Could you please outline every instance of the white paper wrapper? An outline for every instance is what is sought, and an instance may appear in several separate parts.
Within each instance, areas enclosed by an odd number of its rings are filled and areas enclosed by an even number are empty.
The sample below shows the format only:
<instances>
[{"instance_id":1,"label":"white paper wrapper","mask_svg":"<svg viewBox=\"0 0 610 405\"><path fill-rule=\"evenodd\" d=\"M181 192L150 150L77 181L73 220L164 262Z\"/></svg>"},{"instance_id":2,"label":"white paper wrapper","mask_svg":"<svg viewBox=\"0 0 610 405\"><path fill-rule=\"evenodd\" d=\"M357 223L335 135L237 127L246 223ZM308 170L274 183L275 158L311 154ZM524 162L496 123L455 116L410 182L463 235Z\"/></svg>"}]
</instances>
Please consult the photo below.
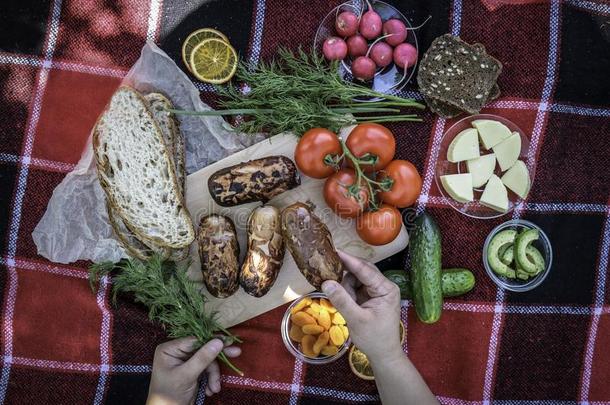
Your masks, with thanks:
<instances>
[{"instance_id":1,"label":"white paper wrapper","mask_svg":"<svg viewBox=\"0 0 610 405\"><path fill-rule=\"evenodd\" d=\"M106 213L105 204L105 195L98 182L90 136L80 160L75 168L55 189L42 218L32 233L39 254L54 262L69 263L79 260L106 261L117 261L126 255L123 249L115 238ZM200 100L199 92L182 70L159 48L153 42L148 42L143 48L140 57L123 80L123 84L131 86L144 93L156 91L163 93L171 100L177 109L192 110L210 110L208 106ZM186 170L189 174L263 139L262 135L254 136L236 133L219 117L203 117L178 115L181 132L185 139L186 159Z\"/></svg>"}]
</instances>

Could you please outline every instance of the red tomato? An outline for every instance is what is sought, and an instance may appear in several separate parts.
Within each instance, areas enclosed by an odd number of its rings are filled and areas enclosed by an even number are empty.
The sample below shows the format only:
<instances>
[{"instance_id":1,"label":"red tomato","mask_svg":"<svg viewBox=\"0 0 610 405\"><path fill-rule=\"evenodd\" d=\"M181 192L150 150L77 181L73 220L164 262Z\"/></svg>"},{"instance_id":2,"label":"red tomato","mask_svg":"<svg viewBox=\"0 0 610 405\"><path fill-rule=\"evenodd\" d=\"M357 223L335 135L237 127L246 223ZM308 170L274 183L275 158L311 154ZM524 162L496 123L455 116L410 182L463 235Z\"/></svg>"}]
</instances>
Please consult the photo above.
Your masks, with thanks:
<instances>
[{"instance_id":1,"label":"red tomato","mask_svg":"<svg viewBox=\"0 0 610 405\"><path fill-rule=\"evenodd\" d=\"M391 242L397 237L400 232L402 223L402 217L398 209L393 206L386 204L382 204L380 208L376 211L370 211L365 213L357 219L357 232L361 239L367 243L373 245L383 245Z\"/></svg>"},{"instance_id":2,"label":"red tomato","mask_svg":"<svg viewBox=\"0 0 610 405\"><path fill-rule=\"evenodd\" d=\"M382 181L385 177L393 180L392 188L388 191L380 192L378 195L382 201L400 208L411 206L417 199L420 194L422 186L422 179L416 168L411 162L404 160L393 160L380 172L378 181Z\"/></svg>"},{"instance_id":3,"label":"red tomato","mask_svg":"<svg viewBox=\"0 0 610 405\"><path fill-rule=\"evenodd\" d=\"M319 179L328 177L335 171L335 167L326 163L324 159L328 156L334 158L341 155L342 151L340 142L336 134L324 128L312 128L303 135L297 145L295 151L295 162L299 169L306 175L310 177Z\"/></svg>"},{"instance_id":4,"label":"red tomato","mask_svg":"<svg viewBox=\"0 0 610 405\"><path fill-rule=\"evenodd\" d=\"M324 198L329 207L338 215L345 218L352 218L356 217L367 207L369 196L367 186L363 183L358 190L356 184L357 177L356 173L351 169L342 169L329 177L326 181L324 187Z\"/></svg>"},{"instance_id":5,"label":"red tomato","mask_svg":"<svg viewBox=\"0 0 610 405\"><path fill-rule=\"evenodd\" d=\"M379 170L385 167L393 158L395 154L396 144L395 139L391 131L384 126L374 123L364 123L356 126L346 140L346 145L355 157L360 158L371 156L378 158L374 166L361 164L362 169L366 172L370 172ZM352 167L352 162L348 159L348 164Z\"/></svg>"}]
</instances>

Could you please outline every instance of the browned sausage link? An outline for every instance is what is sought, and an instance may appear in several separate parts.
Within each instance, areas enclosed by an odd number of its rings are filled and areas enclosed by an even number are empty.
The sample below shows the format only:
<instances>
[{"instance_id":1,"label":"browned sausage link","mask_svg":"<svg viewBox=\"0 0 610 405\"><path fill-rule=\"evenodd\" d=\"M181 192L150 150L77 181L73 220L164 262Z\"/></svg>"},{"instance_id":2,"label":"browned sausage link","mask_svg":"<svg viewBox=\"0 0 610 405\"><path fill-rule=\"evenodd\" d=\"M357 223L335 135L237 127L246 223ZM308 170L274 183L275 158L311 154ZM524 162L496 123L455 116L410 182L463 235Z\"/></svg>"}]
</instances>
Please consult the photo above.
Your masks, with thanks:
<instances>
[{"instance_id":1,"label":"browned sausage link","mask_svg":"<svg viewBox=\"0 0 610 405\"><path fill-rule=\"evenodd\" d=\"M203 280L209 292L217 298L225 298L230 296L235 293L239 286L238 282L239 266L239 247L235 227L231 219L224 216L214 214L210 214L202 218L199 229L198 242L200 260Z\"/></svg>"},{"instance_id":2,"label":"browned sausage link","mask_svg":"<svg viewBox=\"0 0 610 405\"><path fill-rule=\"evenodd\" d=\"M324 223L314 214L309 206L303 203L296 203L282 210L282 233L287 247L301 272L310 283L319 290L324 280L334 280L341 282L343 274L343 265L335 249L330 232Z\"/></svg>"},{"instance_id":3,"label":"browned sausage link","mask_svg":"<svg viewBox=\"0 0 610 405\"><path fill-rule=\"evenodd\" d=\"M248 294L257 297L265 295L273 285L278 275L282 265L284 254L284 242L281 234L280 219L280 213L278 209L272 206L262 206L256 208L251 214L248 221L248 251L240 273L240 284Z\"/></svg>"},{"instance_id":4,"label":"browned sausage link","mask_svg":"<svg viewBox=\"0 0 610 405\"><path fill-rule=\"evenodd\" d=\"M272 198L286 191L296 187L300 184L300 178L293 162L285 156L271 156L246 162L219 170L208 179L208 186L210 194L217 203L222 206L233 206L250 202L259 201L266 202Z\"/></svg>"}]
</instances>

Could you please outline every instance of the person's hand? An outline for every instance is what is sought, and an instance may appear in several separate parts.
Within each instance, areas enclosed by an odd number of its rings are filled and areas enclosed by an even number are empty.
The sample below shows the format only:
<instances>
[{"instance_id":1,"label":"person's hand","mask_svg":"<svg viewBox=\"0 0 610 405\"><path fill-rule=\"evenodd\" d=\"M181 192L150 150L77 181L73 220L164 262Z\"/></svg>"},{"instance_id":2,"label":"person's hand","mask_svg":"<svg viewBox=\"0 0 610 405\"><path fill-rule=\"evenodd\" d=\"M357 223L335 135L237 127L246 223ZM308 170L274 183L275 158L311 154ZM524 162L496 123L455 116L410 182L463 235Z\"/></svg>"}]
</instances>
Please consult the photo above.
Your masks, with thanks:
<instances>
[{"instance_id":1,"label":"person's hand","mask_svg":"<svg viewBox=\"0 0 610 405\"><path fill-rule=\"evenodd\" d=\"M215 357L222 351L231 358L241 355L241 349L234 346L223 348L223 342L219 339L213 339L203 346L195 350L197 340L193 337L188 337L166 342L157 346L154 357L152 373L147 404L193 404L198 390L198 380L204 369L207 375L206 395L210 396L220 391L220 369Z\"/></svg>"},{"instance_id":2,"label":"person's hand","mask_svg":"<svg viewBox=\"0 0 610 405\"><path fill-rule=\"evenodd\" d=\"M329 280L323 283L322 290L345 319L352 339L355 345L364 352L373 364L384 364L386 360L392 359L403 355L400 340L400 292L398 286L383 276L376 266L364 260L339 251L340 256L348 272L344 277L342 284Z\"/></svg>"}]
</instances>

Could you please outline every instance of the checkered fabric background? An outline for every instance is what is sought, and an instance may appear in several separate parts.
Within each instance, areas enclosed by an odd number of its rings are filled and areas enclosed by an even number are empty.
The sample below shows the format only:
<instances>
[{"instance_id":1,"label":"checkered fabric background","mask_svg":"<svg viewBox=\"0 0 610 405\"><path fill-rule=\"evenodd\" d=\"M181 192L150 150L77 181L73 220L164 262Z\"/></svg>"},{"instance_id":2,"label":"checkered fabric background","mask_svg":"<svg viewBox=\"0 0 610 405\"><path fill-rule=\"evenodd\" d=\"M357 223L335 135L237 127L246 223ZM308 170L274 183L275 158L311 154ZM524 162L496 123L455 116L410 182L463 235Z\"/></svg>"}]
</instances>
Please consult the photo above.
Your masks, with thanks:
<instances>
[{"instance_id":1,"label":"checkered fabric background","mask_svg":"<svg viewBox=\"0 0 610 405\"><path fill-rule=\"evenodd\" d=\"M516 294L499 290L485 274L481 261L481 246L490 229L507 219L475 220L458 214L441 196L432 177L442 133L452 124L425 111L423 122L390 125L398 139L398 157L413 161L425 177L417 209L430 211L443 231L443 266L472 268L479 282L472 293L445 301L443 316L436 325L417 323L411 302L403 302L403 317L408 329L404 348L441 402L449 404L506 403L585 403L610 404L610 304L607 272L610 246L610 3L599 1L509 1L487 0L391 1L416 24L431 14L434 18L417 33L423 51L436 36L450 31L469 42L480 42L505 65L499 83L503 94L484 111L507 117L530 134L535 180L528 200L512 214L538 223L551 239L555 256L549 279L532 292ZM319 21L337 0L19 0L0 2L0 281L2 332L0 336L0 400L9 403L141 403L145 401L154 347L166 339L163 329L147 321L144 309L123 297L115 308L109 303L110 280L94 296L88 288L85 262L61 267L38 256L31 235L55 187L77 162L94 121L148 39L156 41L181 66L179 51L182 40L195 28L212 26L224 31L245 59L255 62L272 56L279 45L310 44ZM246 374L242 378L224 370L222 394L206 400L201 390L197 403L264 403L268 404L377 403L375 385L352 376L346 358L326 366L308 366L296 360L284 349L279 330L282 307L234 328L244 338L243 355L237 362ZM385 269L405 266L402 254L380 263ZM211 88L196 82L204 100L213 103L215 96ZM421 98L414 88L404 94Z\"/></svg>"}]
</instances>

